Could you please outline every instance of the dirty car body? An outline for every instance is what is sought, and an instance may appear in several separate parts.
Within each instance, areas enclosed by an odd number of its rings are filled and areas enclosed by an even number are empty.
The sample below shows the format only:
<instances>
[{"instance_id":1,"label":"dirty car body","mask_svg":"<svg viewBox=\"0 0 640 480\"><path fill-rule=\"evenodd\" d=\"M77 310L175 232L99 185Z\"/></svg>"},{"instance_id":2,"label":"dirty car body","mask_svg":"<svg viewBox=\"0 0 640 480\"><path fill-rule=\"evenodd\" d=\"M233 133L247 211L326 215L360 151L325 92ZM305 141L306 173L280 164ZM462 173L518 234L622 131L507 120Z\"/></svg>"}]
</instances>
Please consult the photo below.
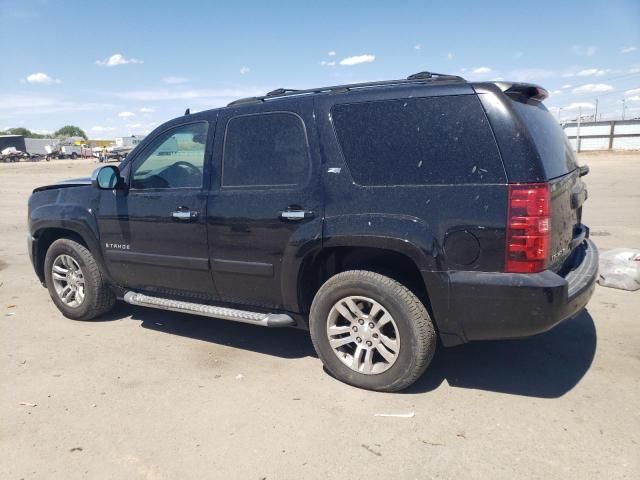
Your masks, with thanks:
<instances>
[{"instance_id":1,"label":"dirty car body","mask_svg":"<svg viewBox=\"0 0 640 480\"><path fill-rule=\"evenodd\" d=\"M90 251L113 294L120 299L162 299L147 306L183 311L186 305L199 305L200 313L232 319L235 311L262 314L262 326L288 325L309 329L312 305L325 281L344 271L376 271L407 287L424 306L444 347L475 340L510 338L538 334L579 313L591 298L596 280L598 252L580 218L588 194L582 177L589 170L578 166L565 135L542 103L546 92L535 85L500 82L469 83L458 77L428 74L404 80L299 91L279 90L269 95L235 102L226 107L179 117L157 128L114 170L113 188L99 188L99 178L69 181L36 189L29 201L29 250L37 276L45 283L45 259L49 246L59 238L73 237Z\"/></svg>"}]
</instances>

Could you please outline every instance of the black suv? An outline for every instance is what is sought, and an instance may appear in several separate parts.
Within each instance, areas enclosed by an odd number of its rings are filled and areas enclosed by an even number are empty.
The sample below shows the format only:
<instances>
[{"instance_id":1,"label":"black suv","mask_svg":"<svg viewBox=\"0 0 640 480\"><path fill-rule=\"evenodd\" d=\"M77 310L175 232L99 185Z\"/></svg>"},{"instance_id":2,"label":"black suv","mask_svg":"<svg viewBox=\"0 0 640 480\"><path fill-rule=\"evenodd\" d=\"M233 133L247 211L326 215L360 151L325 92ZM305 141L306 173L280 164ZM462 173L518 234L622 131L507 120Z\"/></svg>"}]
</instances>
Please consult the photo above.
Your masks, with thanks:
<instances>
[{"instance_id":1,"label":"black suv","mask_svg":"<svg viewBox=\"0 0 640 480\"><path fill-rule=\"evenodd\" d=\"M422 72L403 80L356 84L299 91L280 89L261 97L237 100L226 107L183 116L158 127L118 166L102 166L88 179L77 179L35 189L29 201L29 251L36 273L65 317L87 321L110 310L117 299L133 304L273 327L292 326L309 330L316 351L331 375L354 386L392 392L411 385L432 361L438 337L445 347L474 340L522 337L542 332L582 311L593 293L599 255L580 219L587 192L581 178L589 169L580 167L561 128L542 103L548 92L535 85L505 82L471 83L459 77Z\"/></svg>"}]
</instances>

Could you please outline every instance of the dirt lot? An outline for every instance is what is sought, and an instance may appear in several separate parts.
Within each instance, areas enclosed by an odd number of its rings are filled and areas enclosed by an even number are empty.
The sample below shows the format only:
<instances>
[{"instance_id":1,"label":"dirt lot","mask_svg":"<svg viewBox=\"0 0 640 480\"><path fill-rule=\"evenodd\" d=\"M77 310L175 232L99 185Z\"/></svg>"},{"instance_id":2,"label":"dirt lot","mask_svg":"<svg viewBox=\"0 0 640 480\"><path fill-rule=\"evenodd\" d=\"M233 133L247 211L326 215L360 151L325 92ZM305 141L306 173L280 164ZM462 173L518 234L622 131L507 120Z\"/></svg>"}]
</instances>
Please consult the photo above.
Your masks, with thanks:
<instances>
[{"instance_id":1,"label":"dirt lot","mask_svg":"<svg viewBox=\"0 0 640 480\"><path fill-rule=\"evenodd\" d=\"M97 164L81 160L31 164L0 164L0 479L63 478L237 478L250 479L351 478L640 478L640 291L633 293L598 287L587 311L544 335L525 340L477 343L439 351L430 369L412 389L402 394L378 394L351 388L332 379L323 370L306 333L294 330L276 330L121 305L108 317L96 322L74 322L61 316L34 275L25 250L26 200L32 188L45 182L88 174ZM602 249L621 246L640 247L640 154L582 156L591 168L585 222L591 226L594 239ZM379 418L374 413L416 413L412 418Z\"/></svg>"}]
</instances>

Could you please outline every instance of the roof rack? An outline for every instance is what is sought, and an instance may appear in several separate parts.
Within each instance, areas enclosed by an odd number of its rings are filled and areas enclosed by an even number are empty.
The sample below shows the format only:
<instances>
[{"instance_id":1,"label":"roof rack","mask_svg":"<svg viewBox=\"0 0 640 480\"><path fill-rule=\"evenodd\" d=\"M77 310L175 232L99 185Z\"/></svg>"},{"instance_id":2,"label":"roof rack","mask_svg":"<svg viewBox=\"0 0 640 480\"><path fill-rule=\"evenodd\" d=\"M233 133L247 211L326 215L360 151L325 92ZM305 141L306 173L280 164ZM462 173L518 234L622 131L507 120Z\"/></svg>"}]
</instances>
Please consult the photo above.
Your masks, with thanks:
<instances>
[{"instance_id":1,"label":"roof rack","mask_svg":"<svg viewBox=\"0 0 640 480\"><path fill-rule=\"evenodd\" d=\"M423 71L410 75L405 79L381 81L352 84L324 87L300 90L281 88L268 92L265 96L260 96L244 98L230 102L227 106L234 106L249 103L257 103L281 97L303 95L322 93L331 93L346 92L358 89L374 87L418 83L429 83L437 81L452 81L465 82L466 80L460 76Z\"/></svg>"}]
</instances>

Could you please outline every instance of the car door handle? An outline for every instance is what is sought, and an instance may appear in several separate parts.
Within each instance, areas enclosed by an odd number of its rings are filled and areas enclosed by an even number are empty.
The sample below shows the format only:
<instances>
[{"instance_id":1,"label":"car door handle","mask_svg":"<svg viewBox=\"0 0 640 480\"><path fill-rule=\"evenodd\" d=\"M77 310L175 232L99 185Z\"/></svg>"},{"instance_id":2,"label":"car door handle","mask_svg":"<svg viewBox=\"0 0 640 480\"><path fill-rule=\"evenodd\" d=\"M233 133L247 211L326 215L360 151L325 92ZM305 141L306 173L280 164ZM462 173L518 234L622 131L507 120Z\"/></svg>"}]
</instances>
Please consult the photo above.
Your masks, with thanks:
<instances>
[{"instance_id":1,"label":"car door handle","mask_svg":"<svg viewBox=\"0 0 640 480\"><path fill-rule=\"evenodd\" d=\"M175 219L184 221L186 220L190 220L198 217L198 212L196 211L191 211L188 209L183 207L179 207L176 211L172 212L172 217Z\"/></svg>"},{"instance_id":2,"label":"car door handle","mask_svg":"<svg viewBox=\"0 0 640 480\"><path fill-rule=\"evenodd\" d=\"M302 220L307 218L311 218L314 216L312 211L304 210L285 210L280 213L280 218L286 220L297 221Z\"/></svg>"}]
</instances>

